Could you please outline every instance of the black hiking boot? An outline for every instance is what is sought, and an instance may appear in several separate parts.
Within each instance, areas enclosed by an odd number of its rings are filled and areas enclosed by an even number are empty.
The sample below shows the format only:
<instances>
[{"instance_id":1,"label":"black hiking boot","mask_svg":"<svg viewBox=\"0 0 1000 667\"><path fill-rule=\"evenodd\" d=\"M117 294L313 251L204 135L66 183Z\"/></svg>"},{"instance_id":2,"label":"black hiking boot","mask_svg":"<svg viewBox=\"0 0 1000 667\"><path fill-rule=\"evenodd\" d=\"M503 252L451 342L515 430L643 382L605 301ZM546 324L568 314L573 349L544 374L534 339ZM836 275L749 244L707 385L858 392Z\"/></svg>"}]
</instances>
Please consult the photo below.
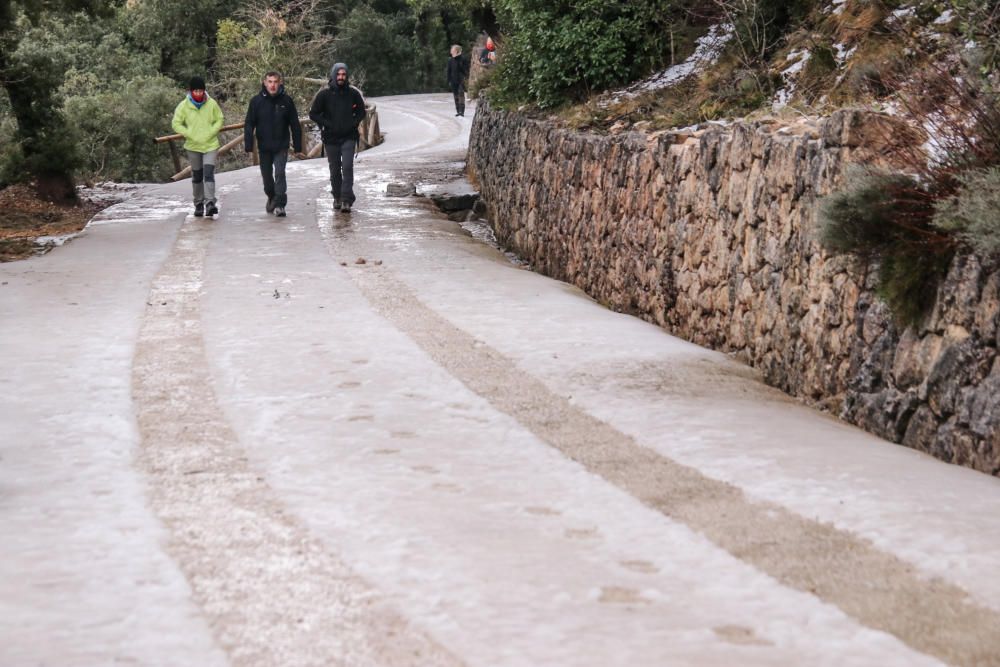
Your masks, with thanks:
<instances>
[{"instance_id":1,"label":"black hiking boot","mask_svg":"<svg viewBox=\"0 0 1000 667\"><path fill-rule=\"evenodd\" d=\"M271 213L275 211L276 205L276 201L274 197L269 196L266 204L265 209L267 213Z\"/></svg>"},{"instance_id":2,"label":"black hiking boot","mask_svg":"<svg viewBox=\"0 0 1000 667\"><path fill-rule=\"evenodd\" d=\"M197 217L203 217L205 212L204 203L198 203L195 205L194 216Z\"/></svg>"},{"instance_id":3,"label":"black hiking boot","mask_svg":"<svg viewBox=\"0 0 1000 667\"><path fill-rule=\"evenodd\" d=\"M206 217L213 217L219 214L219 210L214 202L209 202L206 207L205 212Z\"/></svg>"},{"instance_id":4,"label":"black hiking boot","mask_svg":"<svg viewBox=\"0 0 1000 667\"><path fill-rule=\"evenodd\" d=\"M341 207L341 212L346 213L351 213L352 205L351 203L344 203Z\"/></svg>"},{"instance_id":5,"label":"black hiking boot","mask_svg":"<svg viewBox=\"0 0 1000 667\"><path fill-rule=\"evenodd\" d=\"M274 211L275 216L280 217L284 217L286 216L286 212L284 208L285 207L276 207L275 206Z\"/></svg>"},{"instance_id":6,"label":"black hiking boot","mask_svg":"<svg viewBox=\"0 0 1000 667\"><path fill-rule=\"evenodd\" d=\"M342 200L337 198L336 197L333 201L333 209L335 212L340 210L342 206Z\"/></svg>"}]
</instances>

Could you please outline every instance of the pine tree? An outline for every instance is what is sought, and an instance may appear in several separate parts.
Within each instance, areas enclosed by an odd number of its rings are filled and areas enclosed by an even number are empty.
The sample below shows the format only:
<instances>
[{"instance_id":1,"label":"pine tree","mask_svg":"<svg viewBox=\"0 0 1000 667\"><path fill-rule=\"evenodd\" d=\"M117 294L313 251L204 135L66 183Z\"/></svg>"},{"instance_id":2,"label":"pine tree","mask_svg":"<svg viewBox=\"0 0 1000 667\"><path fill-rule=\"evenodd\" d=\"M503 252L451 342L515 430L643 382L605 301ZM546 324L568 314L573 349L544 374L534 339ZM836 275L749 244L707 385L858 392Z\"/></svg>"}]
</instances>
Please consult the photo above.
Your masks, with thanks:
<instances>
[{"instance_id":1,"label":"pine tree","mask_svg":"<svg viewBox=\"0 0 1000 667\"><path fill-rule=\"evenodd\" d=\"M17 136L24 159L25 176L34 181L40 195L54 201L73 201L76 195L71 172L80 161L56 96L61 74L42 53L31 53L17 60L12 57L19 45L25 22L36 22L48 13L70 13L83 11L93 15L105 8L101 0L0 0L0 80L8 96L18 129Z\"/></svg>"}]
</instances>

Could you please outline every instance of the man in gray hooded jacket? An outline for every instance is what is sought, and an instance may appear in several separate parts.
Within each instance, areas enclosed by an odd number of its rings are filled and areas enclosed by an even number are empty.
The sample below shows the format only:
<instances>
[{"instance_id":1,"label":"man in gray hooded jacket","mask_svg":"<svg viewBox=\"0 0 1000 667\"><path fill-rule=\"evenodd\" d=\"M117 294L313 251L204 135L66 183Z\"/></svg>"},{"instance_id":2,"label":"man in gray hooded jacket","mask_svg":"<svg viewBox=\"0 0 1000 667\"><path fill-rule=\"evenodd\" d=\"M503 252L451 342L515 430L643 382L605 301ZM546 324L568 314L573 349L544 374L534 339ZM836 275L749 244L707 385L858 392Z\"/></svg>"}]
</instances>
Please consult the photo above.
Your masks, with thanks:
<instances>
[{"instance_id":1,"label":"man in gray hooded jacket","mask_svg":"<svg viewBox=\"0 0 1000 667\"><path fill-rule=\"evenodd\" d=\"M337 63L331 68L329 86L320 91L313 102L309 116L321 129L322 139L328 160L334 204L334 209L349 213L356 198L353 191L353 161L359 139L358 126L365 117L365 101L360 91L349 83L347 66L343 63Z\"/></svg>"}]
</instances>

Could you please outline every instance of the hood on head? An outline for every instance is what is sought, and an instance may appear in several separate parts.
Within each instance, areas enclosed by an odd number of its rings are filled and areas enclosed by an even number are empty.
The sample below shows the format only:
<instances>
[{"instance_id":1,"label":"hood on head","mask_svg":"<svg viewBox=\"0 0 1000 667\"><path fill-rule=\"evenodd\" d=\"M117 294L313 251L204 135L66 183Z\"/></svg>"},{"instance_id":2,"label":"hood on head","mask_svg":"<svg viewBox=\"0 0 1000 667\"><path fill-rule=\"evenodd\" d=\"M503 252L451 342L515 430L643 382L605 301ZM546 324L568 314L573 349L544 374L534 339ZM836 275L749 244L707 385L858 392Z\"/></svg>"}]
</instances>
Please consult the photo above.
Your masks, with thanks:
<instances>
[{"instance_id":1,"label":"hood on head","mask_svg":"<svg viewBox=\"0 0 1000 667\"><path fill-rule=\"evenodd\" d=\"M346 64L341 62L337 62L332 66L329 74L329 78L331 85L336 85L336 74L339 70L343 69L347 77L347 83L344 85L349 85L349 72L348 68Z\"/></svg>"}]
</instances>

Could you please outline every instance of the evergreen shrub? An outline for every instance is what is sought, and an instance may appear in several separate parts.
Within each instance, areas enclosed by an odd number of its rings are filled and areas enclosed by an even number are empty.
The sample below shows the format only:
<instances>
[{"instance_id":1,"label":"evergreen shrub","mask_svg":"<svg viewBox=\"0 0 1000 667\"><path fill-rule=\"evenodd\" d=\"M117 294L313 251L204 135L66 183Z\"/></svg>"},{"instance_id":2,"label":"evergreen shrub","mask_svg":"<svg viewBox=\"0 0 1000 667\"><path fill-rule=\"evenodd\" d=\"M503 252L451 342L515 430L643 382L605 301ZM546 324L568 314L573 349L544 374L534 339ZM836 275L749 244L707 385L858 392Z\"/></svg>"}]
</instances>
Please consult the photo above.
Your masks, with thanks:
<instances>
[{"instance_id":1,"label":"evergreen shrub","mask_svg":"<svg viewBox=\"0 0 1000 667\"><path fill-rule=\"evenodd\" d=\"M849 171L845 187L824 199L819 212L820 244L831 253L851 255L861 262L878 267L878 294L884 299L899 322L904 325L917 323L933 304L938 286L945 275L955 250L955 244L951 236L939 230L933 225L935 193L909 175L859 168Z\"/></svg>"},{"instance_id":2,"label":"evergreen shrub","mask_svg":"<svg viewBox=\"0 0 1000 667\"><path fill-rule=\"evenodd\" d=\"M933 222L938 228L956 233L961 240L975 251L984 255L993 256L1000 256L1000 167L972 170L958 177L961 185L955 195L937 203Z\"/></svg>"}]
</instances>

